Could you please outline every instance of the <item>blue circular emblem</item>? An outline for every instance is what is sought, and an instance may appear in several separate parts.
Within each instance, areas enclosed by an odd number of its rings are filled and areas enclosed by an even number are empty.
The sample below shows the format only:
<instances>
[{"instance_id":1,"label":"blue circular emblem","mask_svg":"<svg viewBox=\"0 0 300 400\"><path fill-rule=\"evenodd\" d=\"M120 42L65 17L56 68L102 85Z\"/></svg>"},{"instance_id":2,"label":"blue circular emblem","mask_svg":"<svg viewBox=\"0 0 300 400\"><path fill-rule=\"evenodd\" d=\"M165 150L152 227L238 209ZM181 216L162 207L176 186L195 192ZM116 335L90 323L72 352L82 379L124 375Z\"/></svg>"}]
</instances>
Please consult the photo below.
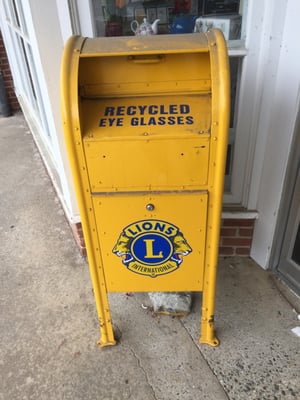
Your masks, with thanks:
<instances>
[{"instance_id":1,"label":"blue circular emblem","mask_svg":"<svg viewBox=\"0 0 300 400\"><path fill-rule=\"evenodd\" d=\"M133 256L140 262L145 265L153 266L162 264L169 260L173 253L173 245L169 238L165 236L158 233L145 233L140 235L134 239L131 245L131 251Z\"/></svg>"},{"instance_id":2,"label":"blue circular emblem","mask_svg":"<svg viewBox=\"0 0 300 400\"><path fill-rule=\"evenodd\" d=\"M115 254L122 259L122 264L130 271L145 276L153 278L174 272L178 269L183 261L183 257L187 256L192 250L179 228L170 222L154 219L135 221L125 227L121 233L112 251Z\"/></svg>"}]
</instances>

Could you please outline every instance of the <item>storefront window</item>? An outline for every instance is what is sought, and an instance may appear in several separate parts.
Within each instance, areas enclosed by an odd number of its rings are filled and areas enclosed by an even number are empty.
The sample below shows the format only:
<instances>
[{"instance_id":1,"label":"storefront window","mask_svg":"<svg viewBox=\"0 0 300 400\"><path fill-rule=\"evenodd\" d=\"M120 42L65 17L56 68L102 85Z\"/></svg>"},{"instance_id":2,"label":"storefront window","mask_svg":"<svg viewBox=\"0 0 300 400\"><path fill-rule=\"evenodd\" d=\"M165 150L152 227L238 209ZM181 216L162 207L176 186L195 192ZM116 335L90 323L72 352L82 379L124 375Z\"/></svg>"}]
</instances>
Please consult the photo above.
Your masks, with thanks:
<instances>
[{"instance_id":1,"label":"storefront window","mask_svg":"<svg viewBox=\"0 0 300 400\"><path fill-rule=\"evenodd\" d=\"M244 46L245 38L245 24L248 0L119 0L92 0L93 12L94 31L96 36L133 36L138 27L146 20L151 25L157 34L169 34L203 32L215 28L221 29L228 44L230 67L231 93L231 108L229 137L225 178L225 192L231 196L234 169L239 167L235 165L236 139L237 133L236 129L238 116L238 104L240 85L241 72L244 58L247 53Z\"/></svg>"},{"instance_id":2,"label":"storefront window","mask_svg":"<svg viewBox=\"0 0 300 400\"><path fill-rule=\"evenodd\" d=\"M241 38L242 9L243 1L238 0L146 0L93 0L93 8L96 32L97 36L129 36L135 34L136 24L131 23L136 20L138 24L143 23L145 17L151 25L158 19L157 28L157 34L179 33L205 32L209 29L218 28L223 31L226 40L237 40Z\"/></svg>"}]
</instances>

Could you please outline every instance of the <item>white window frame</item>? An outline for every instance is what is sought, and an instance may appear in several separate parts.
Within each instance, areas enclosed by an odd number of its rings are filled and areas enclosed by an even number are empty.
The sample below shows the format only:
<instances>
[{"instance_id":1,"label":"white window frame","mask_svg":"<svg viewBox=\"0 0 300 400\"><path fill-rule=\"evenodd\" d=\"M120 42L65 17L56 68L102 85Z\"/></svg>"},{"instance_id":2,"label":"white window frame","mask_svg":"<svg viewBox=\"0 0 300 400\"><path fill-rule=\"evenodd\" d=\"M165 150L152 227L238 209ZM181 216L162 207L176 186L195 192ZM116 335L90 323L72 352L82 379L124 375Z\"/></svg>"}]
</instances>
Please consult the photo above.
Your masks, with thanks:
<instances>
[{"instance_id":1,"label":"white window frame","mask_svg":"<svg viewBox=\"0 0 300 400\"><path fill-rule=\"evenodd\" d=\"M231 191L224 194L223 201L225 206L241 207L247 209L256 209L249 204L249 190L251 183L253 163L256 140L257 124L260 110L259 106L263 88L263 74L264 70L263 59L264 51L265 47L264 40L265 33L268 26L268 6L267 1L261 1L259 5L254 0L250 0L244 3L242 41L232 41L228 43L228 52L230 57L243 57L240 78L235 107L235 117L236 121L235 132L234 148L232 164Z\"/></svg>"}]
</instances>

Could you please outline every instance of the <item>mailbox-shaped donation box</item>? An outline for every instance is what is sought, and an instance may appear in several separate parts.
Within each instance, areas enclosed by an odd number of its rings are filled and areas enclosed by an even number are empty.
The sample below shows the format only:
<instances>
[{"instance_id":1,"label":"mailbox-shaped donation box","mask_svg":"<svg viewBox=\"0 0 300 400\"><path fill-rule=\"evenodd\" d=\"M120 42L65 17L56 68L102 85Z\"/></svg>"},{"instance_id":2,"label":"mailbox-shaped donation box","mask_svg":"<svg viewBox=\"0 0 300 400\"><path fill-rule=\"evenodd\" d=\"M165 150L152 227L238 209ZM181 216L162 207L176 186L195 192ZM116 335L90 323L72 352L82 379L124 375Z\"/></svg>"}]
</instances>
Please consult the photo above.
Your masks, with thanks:
<instances>
[{"instance_id":1,"label":"mailbox-shaped donation box","mask_svg":"<svg viewBox=\"0 0 300 400\"><path fill-rule=\"evenodd\" d=\"M107 293L129 291L158 292L203 291L200 342L215 346L219 344L214 332L214 310L218 245L226 152L229 110L229 75L226 45L221 31L213 30L208 32L188 35L105 38L88 39L76 36L69 39L64 51L62 67L62 113L66 140L80 211L94 293L100 322L100 346L115 345Z\"/></svg>"}]
</instances>

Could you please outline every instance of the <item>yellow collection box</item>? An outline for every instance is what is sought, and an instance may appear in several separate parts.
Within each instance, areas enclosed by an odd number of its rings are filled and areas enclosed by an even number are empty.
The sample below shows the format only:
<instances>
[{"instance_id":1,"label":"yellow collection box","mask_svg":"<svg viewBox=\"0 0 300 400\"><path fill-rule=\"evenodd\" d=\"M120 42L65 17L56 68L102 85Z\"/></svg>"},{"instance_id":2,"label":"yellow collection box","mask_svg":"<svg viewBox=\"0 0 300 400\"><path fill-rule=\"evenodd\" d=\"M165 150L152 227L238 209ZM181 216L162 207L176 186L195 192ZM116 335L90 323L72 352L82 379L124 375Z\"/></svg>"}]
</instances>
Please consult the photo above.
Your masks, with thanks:
<instances>
[{"instance_id":1,"label":"yellow collection box","mask_svg":"<svg viewBox=\"0 0 300 400\"><path fill-rule=\"evenodd\" d=\"M100 38L90 39L77 36L70 38L64 50L61 79L62 113L65 135L80 211L93 287L100 323L100 346L115 345L107 293L129 291L148 292L199 291L203 293L200 342L215 346L219 343L214 331L214 309L218 247L229 114L229 75L226 45L221 31L213 30L204 34L170 35L139 37Z\"/></svg>"}]
</instances>

